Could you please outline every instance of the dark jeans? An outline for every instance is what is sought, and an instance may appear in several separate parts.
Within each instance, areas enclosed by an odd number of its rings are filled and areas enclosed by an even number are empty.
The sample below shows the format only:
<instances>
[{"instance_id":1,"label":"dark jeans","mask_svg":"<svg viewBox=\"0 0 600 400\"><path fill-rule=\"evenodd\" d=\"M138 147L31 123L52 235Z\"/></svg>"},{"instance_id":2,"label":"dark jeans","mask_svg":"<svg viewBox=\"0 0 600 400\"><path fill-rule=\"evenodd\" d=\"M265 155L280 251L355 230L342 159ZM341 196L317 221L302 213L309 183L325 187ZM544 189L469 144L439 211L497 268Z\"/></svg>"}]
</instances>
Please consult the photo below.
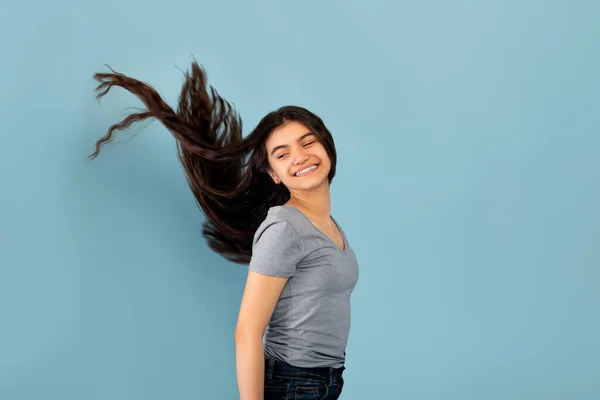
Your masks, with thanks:
<instances>
[{"instance_id":1,"label":"dark jeans","mask_svg":"<svg viewBox=\"0 0 600 400\"><path fill-rule=\"evenodd\" d=\"M292 366L284 362L266 359L265 362L265 400L333 400L338 399L342 391L344 383L342 375L345 368L301 368Z\"/></svg>"}]
</instances>

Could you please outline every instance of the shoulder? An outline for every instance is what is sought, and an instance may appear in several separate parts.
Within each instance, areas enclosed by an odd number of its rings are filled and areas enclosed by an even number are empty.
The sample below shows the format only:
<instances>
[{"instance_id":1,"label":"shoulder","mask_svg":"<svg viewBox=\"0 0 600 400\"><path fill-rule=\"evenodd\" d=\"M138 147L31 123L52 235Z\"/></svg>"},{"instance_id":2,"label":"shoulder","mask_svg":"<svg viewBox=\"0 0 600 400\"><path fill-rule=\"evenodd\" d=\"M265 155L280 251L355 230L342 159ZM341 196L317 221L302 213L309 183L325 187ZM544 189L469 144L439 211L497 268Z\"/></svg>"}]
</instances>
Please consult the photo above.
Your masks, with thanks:
<instances>
[{"instance_id":1,"label":"shoulder","mask_svg":"<svg viewBox=\"0 0 600 400\"><path fill-rule=\"evenodd\" d=\"M254 237L253 243L255 246L257 242L266 240L273 241L300 244L300 237L298 229L298 223L297 218L289 207L275 206L269 209L266 217L256 230Z\"/></svg>"},{"instance_id":2,"label":"shoulder","mask_svg":"<svg viewBox=\"0 0 600 400\"><path fill-rule=\"evenodd\" d=\"M287 210L271 209L264 220L260 225L255 233L252 248L252 254L250 262L250 270L268 275L289 277L294 275L297 265L303 257L302 244L298 233L292 221L286 217Z\"/></svg>"}]
</instances>

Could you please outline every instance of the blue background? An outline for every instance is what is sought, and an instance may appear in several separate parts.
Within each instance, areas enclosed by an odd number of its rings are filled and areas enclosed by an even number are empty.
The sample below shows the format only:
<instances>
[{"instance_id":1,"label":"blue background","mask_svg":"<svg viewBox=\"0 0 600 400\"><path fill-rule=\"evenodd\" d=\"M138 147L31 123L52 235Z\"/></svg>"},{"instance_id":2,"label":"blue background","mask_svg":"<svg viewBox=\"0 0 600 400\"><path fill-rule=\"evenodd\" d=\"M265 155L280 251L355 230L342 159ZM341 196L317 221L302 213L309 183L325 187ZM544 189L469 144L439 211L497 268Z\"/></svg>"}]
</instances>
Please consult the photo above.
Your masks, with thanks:
<instances>
[{"instance_id":1,"label":"blue background","mask_svg":"<svg viewBox=\"0 0 600 400\"><path fill-rule=\"evenodd\" d=\"M333 186L333 214L343 225L361 264L361 278L353 296L353 324L349 345L344 399L578 399L600 399L600 212L600 23L600 3L591 1L305 1L80 1L3 1L0 16L0 194L0 398L8 400L53 399L233 399L237 397L233 334L246 271L210 251L201 236L202 215L189 191L176 156L174 139L157 121L125 132L92 163L86 159L96 139L140 103L129 93L116 89L98 105L94 99L92 73L114 69L153 84L171 105L175 105L185 71L194 57L207 68L211 83L242 112L246 134L264 114L286 103L306 106L322 117L334 135L339 153L338 175Z\"/></svg>"}]
</instances>

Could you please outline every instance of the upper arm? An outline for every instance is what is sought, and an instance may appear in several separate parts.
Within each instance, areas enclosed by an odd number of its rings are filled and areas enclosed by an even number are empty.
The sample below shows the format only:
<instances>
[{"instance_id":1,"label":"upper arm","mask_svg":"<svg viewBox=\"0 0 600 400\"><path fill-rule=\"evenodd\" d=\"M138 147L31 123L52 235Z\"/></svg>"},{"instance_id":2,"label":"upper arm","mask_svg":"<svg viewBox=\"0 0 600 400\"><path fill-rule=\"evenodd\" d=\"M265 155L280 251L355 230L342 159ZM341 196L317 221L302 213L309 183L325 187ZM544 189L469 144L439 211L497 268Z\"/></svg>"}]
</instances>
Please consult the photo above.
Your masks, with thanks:
<instances>
[{"instance_id":1,"label":"upper arm","mask_svg":"<svg viewBox=\"0 0 600 400\"><path fill-rule=\"evenodd\" d=\"M263 335L273 312L280 295L288 279L287 277L271 276L258 273L253 271L249 271L241 304L236 331L237 333L248 332Z\"/></svg>"},{"instance_id":2,"label":"upper arm","mask_svg":"<svg viewBox=\"0 0 600 400\"><path fill-rule=\"evenodd\" d=\"M249 271L243 297L236 331L250 331L263 334L274 310L280 295L288 279L295 274L297 265L302 257L301 244L298 234L293 226L287 221L279 219L267 219L257 230L252 249L252 255L249 267Z\"/></svg>"}]
</instances>

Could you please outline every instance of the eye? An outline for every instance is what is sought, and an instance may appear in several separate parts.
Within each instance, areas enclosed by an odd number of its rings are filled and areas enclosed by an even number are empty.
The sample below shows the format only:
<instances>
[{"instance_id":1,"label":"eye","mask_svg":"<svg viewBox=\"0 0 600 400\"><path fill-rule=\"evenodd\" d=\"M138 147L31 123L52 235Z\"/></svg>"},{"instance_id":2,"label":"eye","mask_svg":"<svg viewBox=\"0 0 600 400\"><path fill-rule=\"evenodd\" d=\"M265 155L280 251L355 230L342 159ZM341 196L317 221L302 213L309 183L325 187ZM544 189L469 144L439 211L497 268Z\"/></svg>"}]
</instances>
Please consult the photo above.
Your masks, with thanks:
<instances>
[{"instance_id":1,"label":"eye","mask_svg":"<svg viewBox=\"0 0 600 400\"><path fill-rule=\"evenodd\" d=\"M277 158L278 159L282 159L285 155L286 157L287 153L282 153L278 155Z\"/></svg>"},{"instance_id":2,"label":"eye","mask_svg":"<svg viewBox=\"0 0 600 400\"><path fill-rule=\"evenodd\" d=\"M310 142L306 142L303 146L304 147L309 147L307 146L314 144L312 143L316 143L313 141L308 141Z\"/></svg>"}]
</instances>

